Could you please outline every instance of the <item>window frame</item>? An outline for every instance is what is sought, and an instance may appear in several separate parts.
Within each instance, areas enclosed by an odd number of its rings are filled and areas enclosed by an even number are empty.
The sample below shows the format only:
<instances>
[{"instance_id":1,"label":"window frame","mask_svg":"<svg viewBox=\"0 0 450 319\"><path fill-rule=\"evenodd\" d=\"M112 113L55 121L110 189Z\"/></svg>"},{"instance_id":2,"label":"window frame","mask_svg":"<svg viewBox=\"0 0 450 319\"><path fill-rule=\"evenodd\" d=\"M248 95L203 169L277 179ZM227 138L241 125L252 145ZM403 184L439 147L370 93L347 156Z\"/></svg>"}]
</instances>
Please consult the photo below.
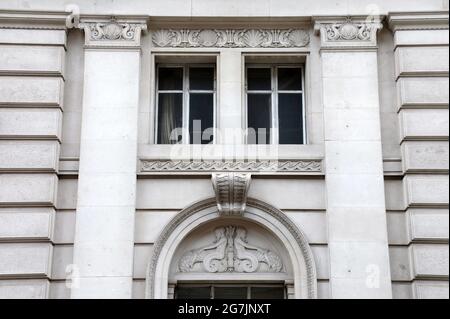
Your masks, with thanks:
<instances>
[{"instance_id":1,"label":"window frame","mask_svg":"<svg viewBox=\"0 0 450 319\"><path fill-rule=\"evenodd\" d=\"M298 63L245 63L244 83L245 119L244 119L246 128L245 141L246 145L303 145L307 144L306 114L305 83L305 65ZM301 144L279 144L279 106L278 95L281 94L301 94L302 98L302 129L303 135ZM261 144L248 144L248 94L271 94L271 124L270 139L269 143ZM271 90L248 90L248 68L270 68L271 72ZM278 90L278 68L299 68L301 73L301 90Z\"/></svg>"},{"instance_id":2,"label":"window frame","mask_svg":"<svg viewBox=\"0 0 450 319\"><path fill-rule=\"evenodd\" d=\"M157 145L201 145L216 144L217 136L217 68L215 63L156 63L155 82L155 125L154 143ZM158 143L159 131L158 121L159 113L159 97L160 93L175 93L182 94L182 137L181 141L174 144L164 144ZM190 129L189 125L190 105L190 93L194 94L196 93L203 94L213 94L213 132L212 143L204 144L191 144L190 141L191 138L189 133ZM213 90L190 90L189 71L191 67L196 68L213 68L214 75L213 82ZM183 68L183 74L182 78L183 86L182 90L159 90L159 72L160 68Z\"/></svg>"},{"instance_id":3,"label":"window frame","mask_svg":"<svg viewBox=\"0 0 450 319\"><path fill-rule=\"evenodd\" d=\"M215 287L221 288L225 287L236 288L247 288L247 296L245 300L251 300L252 294L252 288L282 288L284 295L284 299L288 299L287 285L283 283L235 283L218 282L214 283L182 283L176 284L173 297L175 299L177 299L177 290L179 287L196 288L196 287L201 288L210 288L210 299L215 300L219 299L215 299Z\"/></svg>"}]
</instances>

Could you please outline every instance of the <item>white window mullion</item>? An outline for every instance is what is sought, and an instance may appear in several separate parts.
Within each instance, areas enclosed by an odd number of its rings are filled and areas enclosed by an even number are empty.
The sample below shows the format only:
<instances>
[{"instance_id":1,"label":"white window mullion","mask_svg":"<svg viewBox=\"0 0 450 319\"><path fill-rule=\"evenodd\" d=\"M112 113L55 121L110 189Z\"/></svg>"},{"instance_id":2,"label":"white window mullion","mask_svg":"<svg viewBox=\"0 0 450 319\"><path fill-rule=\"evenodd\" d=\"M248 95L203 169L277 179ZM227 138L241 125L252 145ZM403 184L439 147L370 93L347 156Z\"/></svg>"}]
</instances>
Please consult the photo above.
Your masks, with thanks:
<instances>
[{"instance_id":1,"label":"white window mullion","mask_svg":"<svg viewBox=\"0 0 450 319\"><path fill-rule=\"evenodd\" d=\"M273 134L271 134L271 144L278 144L279 138L279 134L278 130L279 128L278 107L278 69L275 65L272 68L272 122L272 130Z\"/></svg>"},{"instance_id":2,"label":"white window mullion","mask_svg":"<svg viewBox=\"0 0 450 319\"><path fill-rule=\"evenodd\" d=\"M183 67L183 121L182 119L183 125L183 144L190 144L189 129L189 102L190 98L189 93L190 95L189 88L189 66L187 65Z\"/></svg>"}]
</instances>

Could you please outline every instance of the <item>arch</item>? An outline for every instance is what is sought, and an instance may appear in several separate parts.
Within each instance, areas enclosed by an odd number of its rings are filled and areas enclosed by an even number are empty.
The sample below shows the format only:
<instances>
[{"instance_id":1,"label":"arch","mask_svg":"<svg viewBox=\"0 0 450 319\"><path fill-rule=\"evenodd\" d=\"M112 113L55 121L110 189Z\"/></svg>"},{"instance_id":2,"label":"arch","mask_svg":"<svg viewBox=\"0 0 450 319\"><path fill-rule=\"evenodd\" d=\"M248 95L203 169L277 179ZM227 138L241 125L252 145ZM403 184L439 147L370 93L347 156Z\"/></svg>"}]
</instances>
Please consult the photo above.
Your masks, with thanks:
<instances>
[{"instance_id":1,"label":"arch","mask_svg":"<svg viewBox=\"0 0 450 319\"><path fill-rule=\"evenodd\" d=\"M276 208L260 200L248 198L247 207L242 218L256 223L271 232L286 248L292 263L294 278L295 298L303 299L308 298L317 298L317 280L316 269L313 255L306 237L300 229L282 212ZM184 209L171 220L161 233L153 248L153 253L148 265L146 277L146 298L163 299L167 298L168 294L169 268L174 254L179 244L193 231L199 227L220 218L227 218L218 215L216 198L211 198L196 203Z\"/></svg>"}]
</instances>

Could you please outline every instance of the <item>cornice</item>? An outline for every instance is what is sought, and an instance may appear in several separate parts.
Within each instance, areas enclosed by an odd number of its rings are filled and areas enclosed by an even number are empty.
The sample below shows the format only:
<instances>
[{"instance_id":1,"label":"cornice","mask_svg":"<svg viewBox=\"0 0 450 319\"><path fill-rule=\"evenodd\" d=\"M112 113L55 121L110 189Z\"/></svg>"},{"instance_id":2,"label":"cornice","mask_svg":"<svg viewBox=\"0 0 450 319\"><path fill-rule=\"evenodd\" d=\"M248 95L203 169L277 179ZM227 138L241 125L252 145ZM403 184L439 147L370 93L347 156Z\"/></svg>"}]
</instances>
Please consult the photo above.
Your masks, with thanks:
<instances>
[{"instance_id":1,"label":"cornice","mask_svg":"<svg viewBox=\"0 0 450 319\"><path fill-rule=\"evenodd\" d=\"M62 30L66 30L66 22L68 18L71 14L70 12L56 11L39 11L5 10L0 10L0 28L31 29L39 29Z\"/></svg>"},{"instance_id":2,"label":"cornice","mask_svg":"<svg viewBox=\"0 0 450 319\"><path fill-rule=\"evenodd\" d=\"M432 30L449 29L449 11L441 11L439 12L401 12L389 13L387 19L389 27L393 32L400 30Z\"/></svg>"}]
</instances>

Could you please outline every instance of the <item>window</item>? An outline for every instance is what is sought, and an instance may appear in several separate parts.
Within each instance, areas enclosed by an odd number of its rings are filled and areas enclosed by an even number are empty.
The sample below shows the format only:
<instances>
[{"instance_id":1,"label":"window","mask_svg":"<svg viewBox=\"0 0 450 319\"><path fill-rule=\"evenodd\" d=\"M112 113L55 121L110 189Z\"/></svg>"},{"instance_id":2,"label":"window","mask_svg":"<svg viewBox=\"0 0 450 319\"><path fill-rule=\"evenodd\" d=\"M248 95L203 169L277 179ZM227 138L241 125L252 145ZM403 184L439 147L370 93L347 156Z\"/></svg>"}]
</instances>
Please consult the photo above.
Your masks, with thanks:
<instances>
[{"instance_id":1,"label":"window","mask_svg":"<svg viewBox=\"0 0 450 319\"><path fill-rule=\"evenodd\" d=\"M280 284L256 284L250 285L224 284L206 285L199 284L197 285L177 285L175 292L175 298L178 299L285 299L285 287Z\"/></svg>"},{"instance_id":2,"label":"window","mask_svg":"<svg viewBox=\"0 0 450 319\"><path fill-rule=\"evenodd\" d=\"M205 144L212 143L214 138L216 89L215 78L215 69L213 65L188 65L159 65L157 69L157 92L156 96L157 100L157 144Z\"/></svg>"},{"instance_id":3,"label":"window","mask_svg":"<svg viewBox=\"0 0 450 319\"><path fill-rule=\"evenodd\" d=\"M246 92L247 114L247 144L304 144L305 140L304 109L304 89L303 68L299 65L249 65L246 69Z\"/></svg>"}]
</instances>

